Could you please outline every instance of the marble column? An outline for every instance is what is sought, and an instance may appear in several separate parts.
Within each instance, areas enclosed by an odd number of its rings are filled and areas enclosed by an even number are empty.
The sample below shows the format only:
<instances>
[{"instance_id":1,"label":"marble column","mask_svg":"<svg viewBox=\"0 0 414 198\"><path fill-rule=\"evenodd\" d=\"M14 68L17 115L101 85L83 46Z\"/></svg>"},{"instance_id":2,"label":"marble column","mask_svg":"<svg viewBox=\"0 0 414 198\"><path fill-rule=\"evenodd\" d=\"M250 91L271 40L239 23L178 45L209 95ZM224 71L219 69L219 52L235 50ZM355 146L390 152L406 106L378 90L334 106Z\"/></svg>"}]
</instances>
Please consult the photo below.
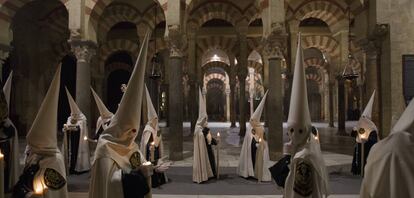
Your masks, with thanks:
<instances>
[{"instance_id":1,"label":"marble column","mask_svg":"<svg viewBox=\"0 0 414 198\"><path fill-rule=\"evenodd\" d=\"M338 135L346 135L345 126L345 115L346 111L345 104L345 79L341 77L343 76L339 76L337 77L338 89Z\"/></svg>"},{"instance_id":2,"label":"marble column","mask_svg":"<svg viewBox=\"0 0 414 198\"><path fill-rule=\"evenodd\" d=\"M267 99L266 104L267 104L268 120L268 125L269 129L268 136L269 148L269 152L271 160L278 160L282 156L283 146L283 102L282 89L281 68L282 58L274 56L268 59L269 63L269 76L273 76L269 80L269 90Z\"/></svg>"},{"instance_id":3,"label":"marble column","mask_svg":"<svg viewBox=\"0 0 414 198\"><path fill-rule=\"evenodd\" d=\"M183 73L182 69L183 59L181 49L177 46L176 42L180 42L176 40L173 40L178 38L173 38L172 43L170 47L169 70L169 103L168 107L169 125L169 138L170 142L169 147L169 159L175 161L183 159L183 101L184 98L183 93L183 88L182 79Z\"/></svg>"},{"instance_id":4,"label":"marble column","mask_svg":"<svg viewBox=\"0 0 414 198\"><path fill-rule=\"evenodd\" d=\"M91 82L91 65L90 65L92 57L95 55L96 44L90 41L85 41L75 40L71 41L72 49L77 59L76 78L76 102L80 109L86 117L89 123L89 128L94 122L91 118L91 94L90 90ZM94 134L90 129L90 135Z\"/></svg>"},{"instance_id":5,"label":"marble column","mask_svg":"<svg viewBox=\"0 0 414 198\"><path fill-rule=\"evenodd\" d=\"M246 90L245 92L246 84L246 78L248 73L247 68L247 60L248 56L247 51L247 40L246 35L247 31L241 31L244 32L239 35L240 51L240 56L238 60L238 70L237 74L239 81L239 86L240 84L239 91L239 109L240 115L239 120L240 130L239 134L240 136L244 136L246 132Z\"/></svg>"},{"instance_id":6,"label":"marble column","mask_svg":"<svg viewBox=\"0 0 414 198\"><path fill-rule=\"evenodd\" d=\"M195 131L194 130L198 115L197 102L196 100L192 100L193 98L197 98L198 89L196 77L196 70L197 72L196 63L196 34L192 33L196 31L192 31L189 35L188 50L188 70L189 82L188 82L190 87L189 94L189 113L191 125L191 132ZM192 28L192 30L196 29Z\"/></svg>"},{"instance_id":7,"label":"marble column","mask_svg":"<svg viewBox=\"0 0 414 198\"><path fill-rule=\"evenodd\" d=\"M231 103L230 100L230 91L231 93L230 89L226 89L225 91L226 99L226 121L229 122L230 120L230 113L231 115L230 110Z\"/></svg>"},{"instance_id":8,"label":"marble column","mask_svg":"<svg viewBox=\"0 0 414 198\"><path fill-rule=\"evenodd\" d=\"M229 74L230 80L229 79L230 87L230 108L231 114L230 112L231 128L237 127L236 126L236 116L237 118L236 111L236 97L235 92L236 94L236 77L235 72L234 57L231 57L230 62L230 76Z\"/></svg>"}]
</instances>

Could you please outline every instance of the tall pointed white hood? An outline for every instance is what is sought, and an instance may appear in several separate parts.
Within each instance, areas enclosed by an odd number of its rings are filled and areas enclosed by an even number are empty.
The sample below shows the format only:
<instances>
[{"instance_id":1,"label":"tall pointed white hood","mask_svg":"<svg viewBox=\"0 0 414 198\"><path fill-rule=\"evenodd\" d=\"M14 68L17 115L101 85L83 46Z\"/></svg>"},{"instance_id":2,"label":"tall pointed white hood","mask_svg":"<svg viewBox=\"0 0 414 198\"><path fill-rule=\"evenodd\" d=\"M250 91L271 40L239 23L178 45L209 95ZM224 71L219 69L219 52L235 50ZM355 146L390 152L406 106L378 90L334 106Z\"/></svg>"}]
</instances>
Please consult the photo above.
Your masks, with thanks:
<instances>
[{"instance_id":1,"label":"tall pointed white hood","mask_svg":"<svg viewBox=\"0 0 414 198\"><path fill-rule=\"evenodd\" d=\"M42 103L35 119L26 137L26 139L31 150L36 153L55 153L59 152L57 145L57 115L59 95L60 84L61 66L58 66L57 70L52 81L45 97Z\"/></svg>"},{"instance_id":2,"label":"tall pointed white hood","mask_svg":"<svg viewBox=\"0 0 414 198\"><path fill-rule=\"evenodd\" d=\"M157 119L158 119L158 116L156 111L151 100L151 97L148 90L147 86L145 85L146 96L147 110L147 114L148 122L152 122L152 120Z\"/></svg>"},{"instance_id":3,"label":"tall pointed white hood","mask_svg":"<svg viewBox=\"0 0 414 198\"><path fill-rule=\"evenodd\" d=\"M66 94L67 96L71 111L71 116L74 117L79 117L82 113L75 101L71 95L68 89L65 87Z\"/></svg>"},{"instance_id":4,"label":"tall pointed white hood","mask_svg":"<svg viewBox=\"0 0 414 198\"><path fill-rule=\"evenodd\" d=\"M303 51L301 45L301 37L300 32L298 38L298 43L296 56L296 60L294 70L292 90L290 104L289 114L287 123L288 129L291 134L292 143L296 145L303 144L307 137L308 137L311 130L311 124L310 113L308 105L308 100L307 89L303 56Z\"/></svg>"},{"instance_id":5,"label":"tall pointed white hood","mask_svg":"<svg viewBox=\"0 0 414 198\"><path fill-rule=\"evenodd\" d=\"M391 133L402 132L404 131L413 134L414 132L413 126L414 120L414 99L412 99L407 107L402 114L400 118L394 126Z\"/></svg>"},{"instance_id":6,"label":"tall pointed white hood","mask_svg":"<svg viewBox=\"0 0 414 198\"><path fill-rule=\"evenodd\" d=\"M142 101L143 97L144 89L144 82L145 70L147 63L147 53L148 47L149 33L147 33L141 46L139 54L129 81L127 87L126 92L124 93L117 111L114 116L107 130L104 131L102 137L111 142L120 145L128 147L133 143L138 132L139 126L140 126Z\"/></svg>"},{"instance_id":7,"label":"tall pointed white hood","mask_svg":"<svg viewBox=\"0 0 414 198\"><path fill-rule=\"evenodd\" d=\"M97 94L92 87L90 87L92 94L94 98L99 111L100 115L103 119L105 118L109 118L113 116L113 113L109 111L101 99Z\"/></svg>"},{"instance_id":8,"label":"tall pointed white hood","mask_svg":"<svg viewBox=\"0 0 414 198\"><path fill-rule=\"evenodd\" d=\"M199 89L199 108L197 124L198 125L202 127L206 127L208 122L208 117L206 109L206 104L203 95L201 91L201 89Z\"/></svg>"},{"instance_id":9,"label":"tall pointed white hood","mask_svg":"<svg viewBox=\"0 0 414 198\"><path fill-rule=\"evenodd\" d=\"M373 107L376 91L377 90L374 90L371 97L366 106L361 116L362 117L363 117L367 118L371 120L372 119L372 115Z\"/></svg>"},{"instance_id":10,"label":"tall pointed white hood","mask_svg":"<svg viewBox=\"0 0 414 198\"><path fill-rule=\"evenodd\" d=\"M250 119L250 125L253 127L260 126L260 120L263 110L265 106L266 98L267 98L268 90L263 97L261 101L256 109L252 115Z\"/></svg>"},{"instance_id":11,"label":"tall pointed white hood","mask_svg":"<svg viewBox=\"0 0 414 198\"><path fill-rule=\"evenodd\" d=\"M6 102L7 100L8 107L10 110L10 103L11 93L11 89L12 81L13 71L11 71L3 87L3 93L4 91Z\"/></svg>"},{"instance_id":12,"label":"tall pointed white hood","mask_svg":"<svg viewBox=\"0 0 414 198\"><path fill-rule=\"evenodd\" d=\"M378 130L375 124L371 119L372 119L372 113L375 96L375 89L363 113L362 114L360 119L359 119L356 127L358 134L356 137L356 142L360 143L365 142L367 141L372 131L377 131L378 133Z\"/></svg>"}]
</instances>

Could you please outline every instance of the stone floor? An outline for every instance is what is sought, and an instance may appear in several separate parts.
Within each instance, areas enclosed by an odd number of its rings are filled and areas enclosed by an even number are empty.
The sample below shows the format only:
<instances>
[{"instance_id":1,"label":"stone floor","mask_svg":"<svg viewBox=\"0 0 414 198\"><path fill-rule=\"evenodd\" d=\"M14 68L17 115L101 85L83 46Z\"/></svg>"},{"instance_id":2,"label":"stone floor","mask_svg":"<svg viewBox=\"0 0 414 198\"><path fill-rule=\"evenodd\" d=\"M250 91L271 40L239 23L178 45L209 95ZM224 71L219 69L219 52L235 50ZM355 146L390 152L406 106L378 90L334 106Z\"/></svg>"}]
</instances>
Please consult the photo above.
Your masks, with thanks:
<instances>
[{"instance_id":1,"label":"stone floor","mask_svg":"<svg viewBox=\"0 0 414 198\"><path fill-rule=\"evenodd\" d=\"M257 183L257 181L246 180L237 176L236 171L242 143L242 139L238 136L238 128L230 128L230 123L209 123L213 136L219 131L221 135L220 165L223 175L219 181L214 180L205 184L194 184L191 180L192 152L193 148L192 137L190 132L189 123L184 123L184 160L174 162L167 174L172 181L161 188L154 189L154 198L174 198L178 197L189 198L208 198L213 197L234 198L238 197L243 198L260 198L281 197L282 191L276 187L275 183ZM361 178L350 175L349 171L352 159L352 155L354 143L354 139L348 136L339 136L335 134L337 129L327 127L327 123L313 123L319 129L320 135L321 146L330 177L331 190L334 197L358 197L359 187L361 182ZM71 193L70 196L76 198L87 197L90 175L87 173L82 175L71 175L68 179L68 186ZM168 129L162 127L166 123L160 123L164 137L165 151L168 155ZM355 122L347 122L347 130L354 126ZM25 143L23 138L21 141L21 153L24 149ZM287 137L284 137L284 141L287 141ZM91 145L92 149L95 146Z\"/></svg>"}]
</instances>

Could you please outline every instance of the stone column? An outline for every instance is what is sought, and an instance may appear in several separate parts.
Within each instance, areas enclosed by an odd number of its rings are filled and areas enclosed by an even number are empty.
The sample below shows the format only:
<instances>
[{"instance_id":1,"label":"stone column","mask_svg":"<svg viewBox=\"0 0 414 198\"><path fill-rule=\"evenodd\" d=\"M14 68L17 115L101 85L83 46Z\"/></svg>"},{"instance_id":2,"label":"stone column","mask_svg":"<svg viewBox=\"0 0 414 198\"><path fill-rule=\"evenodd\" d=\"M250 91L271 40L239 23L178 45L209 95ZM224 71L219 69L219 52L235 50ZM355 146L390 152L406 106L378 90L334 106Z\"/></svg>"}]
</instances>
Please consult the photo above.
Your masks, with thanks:
<instances>
[{"instance_id":1,"label":"stone column","mask_svg":"<svg viewBox=\"0 0 414 198\"><path fill-rule=\"evenodd\" d=\"M89 128L94 122L91 118L91 94L90 90L91 82L91 67L90 65L92 57L95 55L96 44L90 41L73 40L71 41L72 49L77 59L76 80L76 102L80 109L86 117L89 123ZM94 134L90 129L90 135Z\"/></svg>"},{"instance_id":2,"label":"stone column","mask_svg":"<svg viewBox=\"0 0 414 198\"><path fill-rule=\"evenodd\" d=\"M3 76L3 70L4 66L3 65L5 61L9 55L10 47L6 45L2 44L0 44L0 82L4 82L2 81L7 79L4 79L7 77Z\"/></svg>"},{"instance_id":3,"label":"stone column","mask_svg":"<svg viewBox=\"0 0 414 198\"><path fill-rule=\"evenodd\" d=\"M231 56L230 61L230 76L229 74L230 80L229 79L230 85L230 109L231 113L230 114L231 128L237 127L236 126L236 94L235 96L236 90L235 91L236 85L236 74L234 62L234 57Z\"/></svg>"},{"instance_id":4,"label":"stone column","mask_svg":"<svg viewBox=\"0 0 414 198\"><path fill-rule=\"evenodd\" d=\"M170 31L169 40L170 47L169 74L169 107L168 111L169 121L169 137L170 141L169 150L169 158L174 161L183 159L183 98L183 91L182 79L183 73L182 68L183 60L181 48L182 44L182 38L179 32Z\"/></svg>"},{"instance_id":5,"label":"stone column","mask_svg":"<svg viewBox=\"0 0 414 198\"><path fill-rule=\"evenodd\" d=\"M197 102L196 100L192 100L193 98L197 98L198 89L196 77L196 69L197 71L196 62L196 37L194 28L190 29L192 30L190 34L189 33L188 52L188 71L190 91L189 92L189 112L191 124L191 132L193 132L195 128L195 126L198 116Z\"/></svg>"},{"instance_id":6,"label":"stone column","mask_svg":"<svg viewBox=\"0 0 414 198\"><path fill-rule=\"evenodd\" d=\"M346 135L345 126L345 85L345 79L341 77L343 76L339 76L337 77L338 89L338 135Z\"/></svg>"},{"instance_id":7,"label":"stone column","mask_svg":"<svg viewBox=\"0 0 414 198\"><path fill-rule=\"evenodd\" d=\"M282 79L281 74L282 62L283 58L282 51L285 40L286 37L282 34L276 34L268 37L266 41L265 50L265 56L267 57L269 66L269 85L268 83L269 90L266 103L267 110L268 128L268 134L269 152L271 160L279 160L283 153L283 110Z\"/></svg>"},{"instance_id":8,"label":"stone column","mask_svg":"<svg viewBox=\"0 0 414 198\"><path fill-rule=\"evenodd\" d=\"M238 69L237 75L239 80L239 86L240 84L239 91L239 108L240 116L239 120L240 130L239 134L240 136L244 136L246 132L246 94L245 90L246 84L246 79L248 71L247 70L247 60L248 56L247 51L247 40L246 35L247 31L247 27L243 28L241 28L241 34L239 35L240 51L240 56L238 60L238 65L237 69Z\"/></svg>"}]
</instances>

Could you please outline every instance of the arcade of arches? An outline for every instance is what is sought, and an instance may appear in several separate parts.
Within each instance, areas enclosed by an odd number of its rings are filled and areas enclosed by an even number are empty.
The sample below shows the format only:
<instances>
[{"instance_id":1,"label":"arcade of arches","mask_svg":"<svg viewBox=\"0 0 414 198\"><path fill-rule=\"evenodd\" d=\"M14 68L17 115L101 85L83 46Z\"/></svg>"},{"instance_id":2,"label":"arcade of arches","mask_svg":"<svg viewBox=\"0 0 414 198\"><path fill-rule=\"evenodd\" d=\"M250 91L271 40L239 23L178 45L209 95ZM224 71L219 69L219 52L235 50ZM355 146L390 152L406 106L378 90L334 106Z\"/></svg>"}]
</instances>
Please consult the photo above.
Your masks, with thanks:
<instances>
[{"instance_id":1,"label":"arcade of arches","mask_svg":"<svg viewBox=\"0 0 414 198\"><path fill-rule=\"evenodd\" d=\"M11 116L23 136L32 122L57 65L63 64L62 82L76 97L77 103L92 123L97 119L98 114L89 90L91 85L103 99L111 111L115 112L122 93L120 89L121 84L127 83L145 33L151 32L146 82L161 119L166 121L171 132L169 153L171 159L181 159L183 149L182 122L192 122L192 128L197 117L198 105L196 101L199 86L206 96L209 120L229 123L240 128L240 135L244 135L249 115L258 104L265 92L270 90L264 118L269 131L270 154L272 158L282 152L283 123L287 116L298 33L302 33L308 92L312 121L325 122L342 134L345 129L345 121L358 119L373 90L378 90L378 100L375 104L373 118L379 126L381 138L387 136L394 121L398 118L410 96L403 88L403 54L414 54L414 17L409 8L413 7L412 2L407 0L397 0L391 6L388 0L188 0L83 0L2 0L0 4L0 63L2 83L13 69L14 73ZM65 121L68 111L66 97L62 94L60 102L60 127ZM359 75L355 80L344 80L340 75L347 69Z\"/></svg>"}]
</instances>

